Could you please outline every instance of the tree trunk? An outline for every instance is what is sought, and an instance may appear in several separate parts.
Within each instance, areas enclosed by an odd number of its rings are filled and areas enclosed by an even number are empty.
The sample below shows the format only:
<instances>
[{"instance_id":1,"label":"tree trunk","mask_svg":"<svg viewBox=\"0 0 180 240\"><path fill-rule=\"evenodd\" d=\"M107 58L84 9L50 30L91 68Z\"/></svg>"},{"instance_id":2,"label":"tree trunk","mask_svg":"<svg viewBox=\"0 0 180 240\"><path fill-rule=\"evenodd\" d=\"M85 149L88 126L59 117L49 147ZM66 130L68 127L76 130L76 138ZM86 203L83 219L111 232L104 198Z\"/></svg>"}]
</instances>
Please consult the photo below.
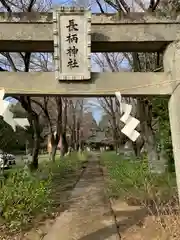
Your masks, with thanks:
<instances>
[{"instance_id":1,"label":"tree trunk","mask_svg":"<svg viewBox=\"0 0 180 240\"><path fill-rule=\"evenodd\" d=\"M76 140L77 144L76 145L76 151L79 151L80 145L80 124L79 120L77 120L76 127Z\"/></svg>"},{"instance_id":2,"label":"tree trunk","mask_svg":"<svg viewBox=\"0 0 180 240\"><path fill-rule=\"evenodd\" d=\"M61 137L62 140L61 145L61 153L60 151L62 157L63 156L68 152L68 145L66 137L66 133L63 133Z\"/></svg>"},{"instance_id":3,"label":"tree trunk","mask_svg":"<svg viewBox=\"0 0 180 240\"><path fill-rule=\"evenodd\" d=\"M139 137L136 142L132 142L133 149L136 157L139 158L141 157L141 151L143 147L144 143L144 141L142 137Z\"/></svg>"},{"instance_id":4,"label":"tree trunk","mask_svg":"<svg viewBox=\"0 0 180 240\"><path fill-rule=\"evenodd\" d=\"M135 155L137 158L140 158L141 154L140 149L138 145L139 144L137 144L133 142L132 144Z\"/></svg>"},{"instance_id":5,"label":"tree trunk","mask_svg":"<svg viewBox=\"0 0 180 240\"><path fill-rule=\"evenodd\" d=\"M36 114L29 114L31 115L31 119L33 130L33 143L32 160L29 166L29 167L31 171L39 169L38 168L38 158L40 143L39 138L40 140L40 133L38 117Z\"/></svg>"},{"instance_id":6,"label":"tree trunk","mask_svg":"<svg viewBox=\"0 0 180 240\"><path fill-rule=\"evenodd\" d=\"M145 142L145 146L147 150L148 158L149 168L151 172L155 172L158 173L159 171L158 165L159 161L158 155L156 147L155 139L154 134L151 128L147 124L145 121L142 125L144 125L143 127L145 130L144 134Z\"/></svg>"},{"instance_id":7,"label":"tree trunk","mask_svg":"<svg viewBox=\"0 0 180 240\"><path fill-rule=\"evenodd\" d=\"M52 133L51 135L51 150L49 158L49 160L55 162L55 158L57 149L58 141L56 140L57 136L54 136Z\"/></svg>"},{"instance_id":8,"label":"tree trunk","mask_svg":"<svg viewBox=\"0 0 180 240\"><path fill-rule=\"evenodd\" d=\"M151 172L154 172L159 173L159 169L158 164L159 166L159 160L154 133L151 125L152 119L152 107L148 100L146 99L138 99L137 102L138 113L140 122L141 132L144 138L145 147L147 151L149 168Z\"/></svg>"},{"instance_id":9,"label":"tree trunk","mask_svg":"<svg viewBox=\"0 0 180 240\"><path fill-rule=\"evenodd\" d=\"M57 149L57 144L53 144L52 146L51 159L54 163L55 162L55 158Z\"/></svg>"},{"instance_id":10,"label":"tree trunk","mask_svg":"<svg viewBox=\"0 0 180 240\"><path fill-rule=\"evenodd\" d=\"M113 113L112 121L113 131L113 136L115 147L116 155L118 152L118 129L116 119L115 113Z\"/></svg>"},{"instance_id":11,"label":"tree trunk","mask_svg":"<svg viewBox=\"0 0 180 240\"><path fill-rule=\"evenodd\" d=\"M29 165L30 170L33 170L31 171L38 169L38 157L40 145L40 129L38 116L32 109L31 103L31 99L32 98L28 97L21 96L20 99L21 104L24 109L28 112L28 116L31 126L33 130L33 134L32 139L33 137L33 142L32 157L31 162Z\"/></svg>"},{"instance_id":12,"label":"tree trunk","mask_svg":"<svg viewBox=\"0 0 180 240\"><path fill-rule=\"evenodd\" d=\"M26 147L25 151L26 155L30 154L31 153L29 140L26 140L26 142L25 147Z\"/></svg>"}]
</instances>

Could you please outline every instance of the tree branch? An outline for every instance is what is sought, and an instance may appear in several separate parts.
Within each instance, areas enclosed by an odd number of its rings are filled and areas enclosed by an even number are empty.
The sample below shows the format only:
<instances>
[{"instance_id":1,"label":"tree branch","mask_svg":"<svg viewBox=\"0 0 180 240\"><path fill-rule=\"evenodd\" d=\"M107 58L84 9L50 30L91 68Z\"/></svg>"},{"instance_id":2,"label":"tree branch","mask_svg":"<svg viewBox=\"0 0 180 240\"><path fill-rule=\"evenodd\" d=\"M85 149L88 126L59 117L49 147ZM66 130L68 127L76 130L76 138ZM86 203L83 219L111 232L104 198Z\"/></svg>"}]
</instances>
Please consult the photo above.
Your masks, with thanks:
<instances>
[{"instance_id":1,"label":"tree branch","mask_svg":"<svg viewBox=\"0 0 180 240\"><path fill-rule=\"evenodd\" d=\"M150 0L150 2L148 10L153 11L151 12L155 11L160 2L160 0L157 0L155 3L155 0Z\"/></svg>"},{"instance_id":2,"label":"tree branch","mask_svg":"<svg viewBox=\"0 0 180 240\"><path fill-rule=\"evenodd\" d=\"M118 11L120 10L116 4L115 4L110 0L104 0L105 2L113 8Z\"/></svg>"},{"instance_id":3,"label":"tree branch","mask_svg":"<svg viewBox=\"0 0 180 240\"><path fill-rule=\"evenodd\" d=\"M6 8L7 12L11 14L12 12L11 8L10 7L7 3L6 0L0 0L0 3Z\"/></svg>"},{"instance_id":4,"label":"tree branch","mask_svg":"<svg viewBox=\"0 0 180 240\"><path fill-rule=\"evenodd\" d=\"M11 67L14 72L17 72L17 69L11 56L10 53L6 52L8 53L0 53L4 56L5 56L10 64Z\"/></svg>"},{"instance_id":5,"label":"tree branch","mask_svg":"<svg viewBox=\"0 0 180 240\"><path fill-rule=\"evenodd\" d=\"M126 12L126 14L130 12L130 8L129 7L124 0L116 0L117 4L119 8L119 10L123 11L124 14L124 12L122 8L123 7Z\"/></svg>"},{"instance_id":6,"label":"tree branch","mask_svg":"<svg viewBox=\"0 0 180 240\"><path fill-rule=\"evenodd\" d=\"M105 13L105 12L102 7L101 2L100 4L99 0L96 0L96 2L100 9L101 13Z\"/></svg>"},{"instance_id":7,"label":"tree branch","mask_svg":"<svg viewBox=\"0 0 180 240\"><path fill-rule=\"evenodd\" d=\"M31 12L34 5L35 5L36 1L37 0L30 0L30 2L28 8L27 7L27 12Z\"/></svg>"},{"instance_id":8,"label":"tree branch","mask_svg":"<svg viewBox=\"0 0 180 240\"><path fill-rule=\"evenodd\" d=\"M37 101L33 99L31 99L31 101L40 107L44 113L44 115L45 115L47 119L49 124L50 132L52 135L52 126L50 117L48 112L47 105L47 100L45 96L44 101L44 105Z\"/></svg>"}]
</instances>

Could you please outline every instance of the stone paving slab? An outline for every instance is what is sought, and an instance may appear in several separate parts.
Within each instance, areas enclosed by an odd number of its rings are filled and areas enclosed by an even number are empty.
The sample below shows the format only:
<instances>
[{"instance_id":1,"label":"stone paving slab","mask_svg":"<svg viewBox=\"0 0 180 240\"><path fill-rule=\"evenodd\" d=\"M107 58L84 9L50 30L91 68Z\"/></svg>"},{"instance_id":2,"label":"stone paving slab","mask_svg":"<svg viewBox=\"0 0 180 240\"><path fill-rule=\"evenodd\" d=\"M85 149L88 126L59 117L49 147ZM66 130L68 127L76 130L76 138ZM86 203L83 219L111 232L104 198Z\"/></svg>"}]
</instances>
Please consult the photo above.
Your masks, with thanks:
<instances>
[{"instance_id":1,"label":"stone paving slab","mask_svg":"<svg viewBox=\"0 0 180 240\"><path fill-rule=\"evenodd\" d=\"M109 203L104 191L104 182L98 159L94 156L90 161L82 177L73 191L70 200L71 203L69 209L62 213L56 220L54 224L49 232L42 240L119 240L119 236L117 230L114 218L112 215Z\"/></svg>"}]
</instances>

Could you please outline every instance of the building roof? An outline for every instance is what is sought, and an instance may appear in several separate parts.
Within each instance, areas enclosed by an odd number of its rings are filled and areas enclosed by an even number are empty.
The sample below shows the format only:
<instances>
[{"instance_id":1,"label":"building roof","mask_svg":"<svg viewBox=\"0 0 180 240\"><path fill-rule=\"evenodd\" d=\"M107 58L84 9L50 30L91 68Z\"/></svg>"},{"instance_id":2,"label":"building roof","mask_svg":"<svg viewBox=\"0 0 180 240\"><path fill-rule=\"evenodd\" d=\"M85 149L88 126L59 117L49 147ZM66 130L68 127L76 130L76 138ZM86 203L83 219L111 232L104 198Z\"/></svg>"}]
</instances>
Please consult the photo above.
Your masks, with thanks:
<instances>
[{"instance_id":1,"label":"building roof","mask_svg":"<svg viewBox=\"0 0 180 240\"><path fill-rule=\"evenodd\" d=\"M96 134L89 137L86 142L89 143L100 143L107 144L111 144L112 141L113 140L105 136L105 132L97 131Z\"/></svg>"}]
</instances>

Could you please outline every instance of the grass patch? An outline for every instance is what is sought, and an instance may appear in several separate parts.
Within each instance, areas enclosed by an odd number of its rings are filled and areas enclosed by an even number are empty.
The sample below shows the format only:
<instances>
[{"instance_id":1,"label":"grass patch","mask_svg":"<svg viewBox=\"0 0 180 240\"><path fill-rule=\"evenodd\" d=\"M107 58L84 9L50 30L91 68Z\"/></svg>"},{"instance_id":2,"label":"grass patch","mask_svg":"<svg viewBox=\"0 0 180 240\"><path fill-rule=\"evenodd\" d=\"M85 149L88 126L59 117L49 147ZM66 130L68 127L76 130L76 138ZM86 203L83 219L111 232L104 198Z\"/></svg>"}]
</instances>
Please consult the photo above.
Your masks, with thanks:
<instances>
[{"instance_id":1,"label":"grass patch","mask_svg":"<svg viewBox=\"0 0 180 240\"><path fill-rule=\"evenodd\" d=\"M177 199L177 193L176 180L175 173L166 173L161 175L151 174L148 169L147 161L136 161L124 160L122 156L118 156L112 152L108 152L101 154L101 163L106 167L108 174L107 185L108 183L108 192L110 197L115 198L120 198L129 202L132 202L132 204L152 204L152 201L158 205L163 205L169 203L169 201L174 202L174 199Z\"/></svg>"},{"instance_id":2,"label":"grass patch","mask_svg":"<svg viewBox=\"0 0 180 240\"><path fill-rule=\"evenodd\" d=\"M69 156L65 157L60 160L57 159L54 163L46 161L41 163L37 172L32 173L22 168L15 169L9 172L6 180L2 184L0 190L0 212L1 216L0 219L1 225L3 225L10 231L16 231L22 229L24 229L32 223L40 214L44 215L48 215L54 211L54 206L62 203L59 201L57 204L57 196L59 192L62 196L68 184L68 190L72 187L74 183L77 179L83 164L87 156L80 154L74 153Z\"/></svg>"},{"instance_id":3,"label":"grass patch","mask_svg":"<svg viewBox=\"0 0 180 240\"><path fill-rule=\"evenodd\" d=\"M138 239L172 239L176 240L180 239L180 233L179 229L180 223L180 214L176 183L176 178L175 173L167 173L159 175L149 173L148 167L146 159L140 161L123 159L123 156L118 156L112 152L101 153L101 163L107 171L107 185L109 196L115 199L113 202L121 205L121 201L125 201L129 205L135 205L141 206L141 210L146 214L138 215L138 210L134 211L129 208L131 215L130 219L134 219L134 224L132 227L126 226L130 229L126 232L131 232L131 236L127 235L127 239L135 239L138 235ZM117 211L117 217L122 214ZM121 230L121 220L119 223L119 227ZM126 238L126 233L122 236Z\"/></svg>"}]
</instances>

